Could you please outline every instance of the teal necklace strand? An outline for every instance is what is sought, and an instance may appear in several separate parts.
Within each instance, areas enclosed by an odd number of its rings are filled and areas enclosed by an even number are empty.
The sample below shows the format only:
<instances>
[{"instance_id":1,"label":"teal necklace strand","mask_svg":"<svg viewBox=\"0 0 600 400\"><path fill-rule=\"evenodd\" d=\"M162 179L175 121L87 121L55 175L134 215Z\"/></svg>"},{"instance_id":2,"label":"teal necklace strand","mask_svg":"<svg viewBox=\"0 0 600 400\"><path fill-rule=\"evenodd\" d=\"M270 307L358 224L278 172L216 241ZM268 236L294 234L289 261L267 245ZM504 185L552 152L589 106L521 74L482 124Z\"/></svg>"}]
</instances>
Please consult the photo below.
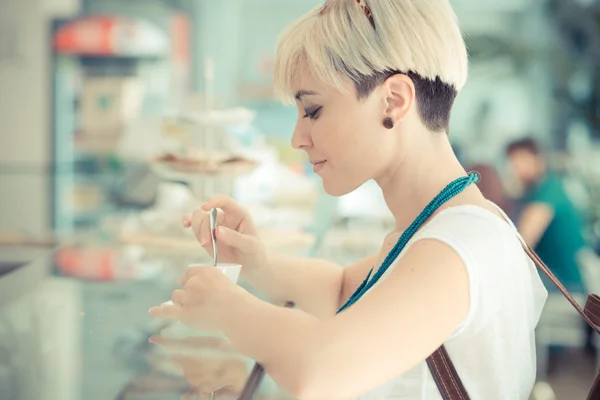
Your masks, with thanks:
<instances>
[{"instance_id":1,"label":"teal necklace strand","mask_svg":"<svg viewBox=\"0 0 600 400\"><path fill-rule=\"evenodd\" d=\"M380 267L370 280L373 268L362 283L356 290L349 299L337 312L340 313L360 299L382 276L397 258L410 240L423 224L442 205L449 200L463 191L470 185L479 181L479 175L475 172L471 172L467 176L456 179L447 186L432 200L412 223L403 233L393 248L388 254Z\"/></svg>"}]
</instances>

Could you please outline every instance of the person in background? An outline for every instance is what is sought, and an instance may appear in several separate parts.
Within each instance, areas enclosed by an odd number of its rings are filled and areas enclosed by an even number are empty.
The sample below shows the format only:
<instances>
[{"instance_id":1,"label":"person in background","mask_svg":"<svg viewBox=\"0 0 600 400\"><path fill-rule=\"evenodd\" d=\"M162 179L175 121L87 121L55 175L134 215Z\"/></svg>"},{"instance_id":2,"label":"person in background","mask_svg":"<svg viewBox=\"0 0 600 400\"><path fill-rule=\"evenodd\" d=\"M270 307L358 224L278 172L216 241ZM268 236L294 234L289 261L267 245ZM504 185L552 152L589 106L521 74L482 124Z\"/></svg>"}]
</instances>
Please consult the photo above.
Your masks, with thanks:
<instances>
[{"instance_id":1,"label":"person in background","mask_svg":"<svg viewBox=\"0 0 600 400\"><path fill-rule=\"evenodd\" d=\"M517 225L519 231L529 246L533 248L570 292L584 292L585 290L580 269L578 263L578 253L586 247L586 243L583 237L583 222L578 211L568 196L561 178L554 172L549 169L547 160L536 141L530 138L526 138L510 143L505 150L510 166L515 177L524 189L524 195L522 199L523 207ZM552 285L546 285L550 288L554 289Z\"/></svg>"}]
</instances>

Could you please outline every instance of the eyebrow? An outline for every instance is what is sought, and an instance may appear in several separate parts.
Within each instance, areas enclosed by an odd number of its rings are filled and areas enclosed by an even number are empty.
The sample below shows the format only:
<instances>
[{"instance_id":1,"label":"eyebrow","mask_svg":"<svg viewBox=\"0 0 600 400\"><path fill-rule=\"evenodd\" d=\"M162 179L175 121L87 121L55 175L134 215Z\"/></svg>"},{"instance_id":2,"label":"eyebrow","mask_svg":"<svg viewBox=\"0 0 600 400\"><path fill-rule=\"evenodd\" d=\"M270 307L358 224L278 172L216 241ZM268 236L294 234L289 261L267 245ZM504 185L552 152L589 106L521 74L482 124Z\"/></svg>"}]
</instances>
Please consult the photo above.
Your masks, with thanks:
<instances>
[{"instance_id":1,"label":"eyebrow","mask_svg":"<svg viewBox=\"0 0 600 400\"><path fill-rule=\"evenodd\" d=\"M300 101L303 96L317 95L318 93L313 91L307 90L299 90L295 95L296 100Z\"/></svg>"}]
</instances>

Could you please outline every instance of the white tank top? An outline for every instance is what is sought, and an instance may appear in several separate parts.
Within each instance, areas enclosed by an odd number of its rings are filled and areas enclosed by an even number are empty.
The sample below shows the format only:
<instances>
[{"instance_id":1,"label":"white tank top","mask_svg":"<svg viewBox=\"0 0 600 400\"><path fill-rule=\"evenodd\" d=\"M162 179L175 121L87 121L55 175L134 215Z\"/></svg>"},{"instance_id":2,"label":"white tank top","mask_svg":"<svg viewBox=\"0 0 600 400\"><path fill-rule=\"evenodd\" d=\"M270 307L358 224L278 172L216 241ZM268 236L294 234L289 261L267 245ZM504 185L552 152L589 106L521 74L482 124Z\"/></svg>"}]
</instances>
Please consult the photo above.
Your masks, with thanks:
<instances>
[{"instance_id":1,"label":"white tank top","mask_svg":"<svg viewBox=\"0 0 600 400\"><path fill-rule=\"evenodd\" d=\"M468 273L470 285L470 309L468 315L461 325L444 344L469 395L472 400L527 400L535 383L536 371L536 355L534 331L545 303L547 292L533 263L523 250L516 234L516 228L496 215L483 208L471 205L463 205L442 210L412 238L398 258L402 257L410 245L421 239L436 239L450 246L462 259ZM361 400L442 400L425 361L413 369L359 398ZM396 267L397 260L382 277L380 282Z\"/></svg>"}]
</instances>

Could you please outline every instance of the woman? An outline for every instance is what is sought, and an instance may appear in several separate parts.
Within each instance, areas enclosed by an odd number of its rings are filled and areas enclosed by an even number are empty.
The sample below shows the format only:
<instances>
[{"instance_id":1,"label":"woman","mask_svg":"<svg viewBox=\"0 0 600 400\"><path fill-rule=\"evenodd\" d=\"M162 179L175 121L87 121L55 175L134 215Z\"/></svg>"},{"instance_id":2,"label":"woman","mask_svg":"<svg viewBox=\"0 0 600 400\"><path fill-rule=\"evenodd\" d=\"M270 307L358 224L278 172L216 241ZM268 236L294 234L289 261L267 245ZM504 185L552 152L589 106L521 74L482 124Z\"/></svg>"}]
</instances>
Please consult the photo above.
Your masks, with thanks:
<instances>
[{"instance_id":1,"label":"woman","mask_svg":"<svg viewBox=\"0 0 600 400\"><path fill-rule=\"evenodd\" d=\"M451 107L467 76L467 54L454 14L447 0L337 0L311 11L292 25L281 37L276 54L275 83L277 94L298 106L298 119L292 138L292 146L307 153L328 194L341 197L371 179L378 183L397 224L383 242L380 252L345 268L323 260L299 259L266 252L248 213L228 197L216 197L183 220L206 249L211 249L206 211L215 206L223 211L218 235L220 260L243 264L243 278L275 301L293 301L299 308L292 310L264 303L230 282L214 268L191 268L172 297L174 305L151 308L152 315L177 319L193 327L208 324L223 332L240 352L260 362L277 383L297 399L437 399L441 398L424 360L443 343L472 399L527 399L535 379L534 331L546 294L536 270L522 250L513 227L508 225L496 207L485 199L455 157L447 136Z\"/></svg>"}]
</instances>

